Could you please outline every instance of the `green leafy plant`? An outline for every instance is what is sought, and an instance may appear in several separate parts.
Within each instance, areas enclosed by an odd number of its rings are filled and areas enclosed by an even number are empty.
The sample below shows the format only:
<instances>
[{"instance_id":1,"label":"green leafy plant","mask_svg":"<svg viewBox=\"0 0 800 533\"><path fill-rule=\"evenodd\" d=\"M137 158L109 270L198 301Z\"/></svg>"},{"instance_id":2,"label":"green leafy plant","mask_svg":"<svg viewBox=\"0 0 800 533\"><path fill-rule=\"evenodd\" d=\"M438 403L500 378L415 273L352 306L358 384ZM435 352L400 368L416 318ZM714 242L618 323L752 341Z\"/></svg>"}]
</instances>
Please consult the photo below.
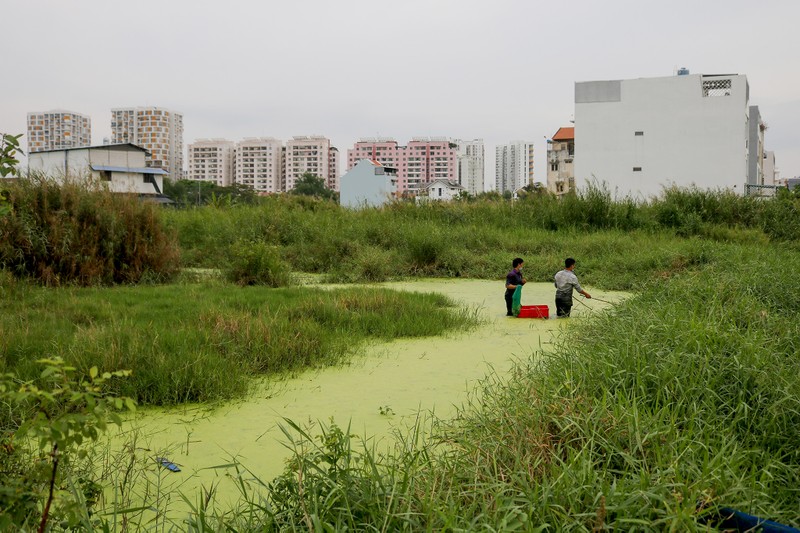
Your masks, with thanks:
<instances>
[{"instance_id":1,"label":"green leafy plant","mask_svg":"<svg viewBox=\"0 0 800 533\"><path fill-rule=\"evenodd\" d=\"M16 156L17 152L22 153L22 151L19 147L19 140L23 134L16 135L12 135L4 133L0 133L0 177L5 177L9 175L16 175L16 165L20 163Z\"/></svg>"},{"instance_id":2,"label":"green leafy plant","mask_svg":"<svg viewBox=\"0 0 800 533\"><path fill-rule=\"evenodd\" d=\"M0 132L0 179L10 175L13 176L17 173L16 165L20 163L16 156L17 152L23 153L19 146L19 140L22 135L11 135ZM10 212L9 200L7 191L0 189L0 216L4 216Z\"/></svg>"},{"instance_id":3,"label":"green leafy plant","mask_svg":"<svg viewBox=\"0 0 800 533\"><path fill-rule=\"evenodd\" d=\"M0 439L7 456L3 457L3 463L13 462L16 468L9 473L4 463L5 477L0 498L0 529L5 530L14 525L30 523L43 502L38 530L45 532L60 479L68 478L71 485L93 485L85 480L71 481L69 465L73 459L85 459L88 453L84 443L96 441L109 422L118 425L122 424L118 411L136 410L133 399L107 394L106 389L111 379L129 376L130 372L126 370L100 373L97 367L90 368L86 377L75 377L76 368L66 365L61 358L38 360L44 367L38 382L20 382L11 374L0 375L0 401L16 415L9 419L4 419ZM72 525L78 523L85 508L86 498L81 502L62 502L62 518ZM37 444L39 460L35 461L37 454L25 455L14 450L14 443L22 448L30 444ZM27 463L26 459L35 462L33 466ZM14 462L8 458L15 454Z\"/></svg>"}]
</instances>

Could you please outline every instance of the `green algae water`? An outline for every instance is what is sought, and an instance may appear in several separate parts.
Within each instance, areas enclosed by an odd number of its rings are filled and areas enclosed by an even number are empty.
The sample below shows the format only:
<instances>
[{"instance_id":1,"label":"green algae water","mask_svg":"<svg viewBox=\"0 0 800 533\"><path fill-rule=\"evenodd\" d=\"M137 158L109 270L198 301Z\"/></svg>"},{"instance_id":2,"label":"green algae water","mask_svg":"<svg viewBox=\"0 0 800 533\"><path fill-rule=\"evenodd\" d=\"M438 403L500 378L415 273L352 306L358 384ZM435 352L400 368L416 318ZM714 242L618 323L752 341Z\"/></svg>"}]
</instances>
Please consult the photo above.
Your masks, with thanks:
<instances>
[{"instance_id":1,"label":"green algae water","mask_svg":"<svg viewBox=\"0 0 800 533\"><path fill-rule=\"evenodd\" d=\"M218 502L237 497L235 486L225 478L226 469L217 467L231 463L234 458L266 483L282 472L291 453L285 444L286 438L280 428L286 417L315 433L314 423L331 421L374 444L388 443L392 433L410 427L422 413L432 413L439 418L451 418L476 384L490 373L506 375L516 359L526 358L549 344L557 331L607 307L624 296L620 293L597 292L596 296L608 302L575 303L571 320L510 318L505 316L503 281L437 279L379 284L391 289L445 294L461 305L475 309L483 323L472 331L439 337L408 339L365 345L348 365L304 372L295 377L263 383L250 398L217 406L192 405L169 409L142 409L124 427L124 435L137 434L137 449L148 455L167 458L181 468L180 473L154 467L157 482L153 482L162 492L178 489L191 498L204 487L216 486ZM527 283L523 289L522 305L547 304L554 317L554 289L551 283Z\"/></svg>"}]
</instances>

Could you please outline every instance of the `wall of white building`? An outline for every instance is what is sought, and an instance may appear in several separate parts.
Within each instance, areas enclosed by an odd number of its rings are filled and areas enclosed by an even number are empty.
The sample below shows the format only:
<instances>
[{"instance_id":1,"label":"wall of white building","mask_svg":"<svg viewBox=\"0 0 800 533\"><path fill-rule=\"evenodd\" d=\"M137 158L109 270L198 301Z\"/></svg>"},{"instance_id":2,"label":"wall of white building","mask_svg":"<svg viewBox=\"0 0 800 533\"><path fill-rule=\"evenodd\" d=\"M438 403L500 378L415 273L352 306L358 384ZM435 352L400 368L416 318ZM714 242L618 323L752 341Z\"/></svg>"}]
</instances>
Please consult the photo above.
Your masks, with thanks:
<instances>
[{"instance_id":1,"label":"wall of white building","mask_svg":"<svg viewBox=\"0 0 800 533\"><path fill-rule=\"evenodd\" d=\"M340 206L352 208L383 206L395 197L397 176L396 169L391 167L387 168L368 159L361 159L341 178L340 189Z\"/></svg>"},{"instance_id":2,"label":"wall of white building","mask_svg":"<svg viewBox=\"0 0 800 533\"><path fill-rule=\"evenodd\" d=\"M212 182L219 186L226 187L230 186L234 180L234 142L223 139L200 139L188 145L188 166L186 174L186 178L190 180Z\"/></svg>"},{"instance_id":3,"label":"wall of white building","mask_svg":"<svg viewBox=\"0 0 800 533\"><path fill-rule=\"evenodd\" d=\"M235 182L244 185L251 187L258 193L274 193L281 192L282 174L282 141L269 137L261 137L259 138L246 138L236 144L235 155Z\"/></svg>"},{"instance_id":4,"label":"wall of white building","mask_svg":"<svg viewBox=\"0 0 800 533\"><path fill-rule=\"evenodd\" d=\"M683 187L694 185L703 188L726 188L743 194L747 176L748 148L748 84L745 75L706 76L702 75L684 75L672 77L585 82L575 83L575 175L577 188L584 187L592 179L607 183L611 190L621 196L629 195L643 199L660 193L663 187L673 184Z\"/></svg>"},{"instance_id":5,"label":"wall of white building","mask_svg":"<svg viewBox=\"0 0 800 533\"><path fill-rule=\"evenodd\" d=\"M28 168L33 171L39 171L58 181L73 180L91 181L106 186L111 192L142 194L155 194L163 190L163 179L162 175L147 173L162 170L145 168L145 151L128 145L110 146L92 147L32 153L28 159ZM110 167L118 170L106 172L95 170L91 167Z\"/></svg>"},{"instance_id":6,"label":"wall of white building","mask_svg":"<svg viewBox=\"0 0 800 533\"><path fill-rule=\"evenodd\" d=\"M483 139L475 139L470 141L456 140L451 141L457 145L457 171L458 183L468 191L470 195L475 195L484 192L485 156L485 152Z\"/></svg>"}]
</instances>

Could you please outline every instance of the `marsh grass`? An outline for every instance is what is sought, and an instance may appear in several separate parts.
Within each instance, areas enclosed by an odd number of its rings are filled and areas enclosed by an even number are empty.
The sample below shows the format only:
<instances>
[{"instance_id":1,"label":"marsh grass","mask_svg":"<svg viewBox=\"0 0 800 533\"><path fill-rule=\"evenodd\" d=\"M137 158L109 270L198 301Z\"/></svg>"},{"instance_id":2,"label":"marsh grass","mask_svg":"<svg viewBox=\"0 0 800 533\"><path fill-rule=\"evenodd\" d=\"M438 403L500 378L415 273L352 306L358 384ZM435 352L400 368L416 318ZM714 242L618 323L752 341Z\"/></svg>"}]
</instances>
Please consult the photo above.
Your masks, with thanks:
<instances>
[{"instance_id":1,"label":"marsh grass","mask_svg":"<svg viewBox=\"0 0 800 533\"><path fill-rule=\"evenodd\" d=\"M261 243L277 252L294 270L324 274L330 282L381 281L416 276L462 277L492 279L503 276L512 257L523 256L531 280L549 281L566 256L577 257L582 266L582 281L609 289L634 290L679 268L711 260L702 253L711 253L713 243L763 244L777 241L796 248L800 231L800 201L790 198L769 200L741 197L728 192L690 189L667 189L660 197L638 203L628 198L616 198L599 184L560 199L547 195L531 195L520 201L478 201L416 205L400 202L383 207L358 210L343 209L330 202L288 196L270 197L255 206L177 210L164 213L165 223L178 237L185 267L226 268L237 242Z\"/></svg>"},{"instance_id":2,"label":"marsh grass","mask_svg":"<svg viewBox=\"0 0 800 533\"><path fill-rule=\"evenodd\" d=\"M259 286L243 288L220 282L215 283L105 288L72 288L48 289L21 284L11 289L15 295L0 302L3 360L2 371L16 373L20 379L34 379L38 373L36 362L43 355L60 356L83 372L96 365L100 369L130 369L134 374L116 391L135 398L139 403L159 405L227 399L245 394L255 375L275 375L321 366L345 363L367 339L388 340L395 338L434 335L470 327L478 322L474 312L456 308L444 296L405 293L375 288L355 288L326 291L312 288L269 289Z\"/></svg>"}]
</instances>

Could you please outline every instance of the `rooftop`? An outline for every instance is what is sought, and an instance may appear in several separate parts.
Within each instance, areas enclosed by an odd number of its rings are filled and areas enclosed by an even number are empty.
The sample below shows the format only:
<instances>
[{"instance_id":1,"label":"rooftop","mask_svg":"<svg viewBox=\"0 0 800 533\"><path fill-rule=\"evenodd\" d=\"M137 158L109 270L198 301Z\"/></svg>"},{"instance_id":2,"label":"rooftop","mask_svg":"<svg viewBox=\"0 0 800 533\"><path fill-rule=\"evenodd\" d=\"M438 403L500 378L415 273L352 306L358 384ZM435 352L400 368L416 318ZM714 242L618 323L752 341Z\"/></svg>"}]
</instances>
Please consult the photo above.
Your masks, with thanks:
<instances>
[{"instance_id":1,"label":"rooftop","mask_svg":"<svg viewBox=\"0 0 800 533\"><path fill-rule=\"evenodd\" d=\"M575 137L574 132L574 127L562 127L553 135L552 140L555 141L561 141L574 140Z\"/></svg>"}]
</instances>

